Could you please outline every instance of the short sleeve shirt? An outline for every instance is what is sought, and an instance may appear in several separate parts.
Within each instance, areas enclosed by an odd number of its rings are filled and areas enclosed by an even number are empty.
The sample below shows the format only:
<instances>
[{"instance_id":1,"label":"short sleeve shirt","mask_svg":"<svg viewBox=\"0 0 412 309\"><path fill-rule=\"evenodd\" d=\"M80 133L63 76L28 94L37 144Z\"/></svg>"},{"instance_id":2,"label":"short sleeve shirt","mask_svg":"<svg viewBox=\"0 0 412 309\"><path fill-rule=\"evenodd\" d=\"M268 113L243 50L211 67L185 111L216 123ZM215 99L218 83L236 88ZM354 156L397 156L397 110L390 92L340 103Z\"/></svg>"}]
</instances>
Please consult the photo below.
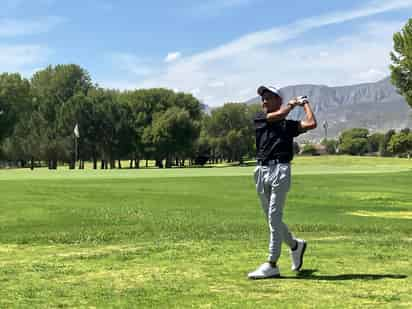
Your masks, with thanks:
<instances>
[{"instance_id":1,"label":"short sleeve shirt","mask_svg":"<svg viewBox=\"0 0 412 309\"><path fill-rule=\"evenodd\" d=\"M258 112L255 116L254 121L256 136L256 159L266 161L264 160L282 159L286 161L291 161L293 158L293 138L298 136L300 133L300 122L292 120L282 120L274 122L268 122L266 116L266 112Z\"/></svg>"}]
</instances>

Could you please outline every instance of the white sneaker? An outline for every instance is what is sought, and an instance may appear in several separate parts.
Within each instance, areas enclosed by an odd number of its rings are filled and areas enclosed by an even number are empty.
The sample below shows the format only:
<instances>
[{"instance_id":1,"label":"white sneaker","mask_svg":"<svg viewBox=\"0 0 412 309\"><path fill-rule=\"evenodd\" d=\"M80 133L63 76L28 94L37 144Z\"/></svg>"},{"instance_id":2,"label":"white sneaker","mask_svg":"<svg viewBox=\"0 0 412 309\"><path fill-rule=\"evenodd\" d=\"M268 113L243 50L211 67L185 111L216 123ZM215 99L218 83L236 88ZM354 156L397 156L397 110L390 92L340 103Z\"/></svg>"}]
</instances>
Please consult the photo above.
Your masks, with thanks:
<instances>
[{"instance_id":1,"label":"white sneaker","mask_svg":"<svg viewBox=\"0 0 412 309\"><path fill-rule=\"evenodd\" d=\"M249 279L258 279L273 278L280 277L279 267L273 267L269 262L262 264L258 269L253 272L249 273L248 276Z\"/></svg>"},{"instance_id":2,"label":"white sneaker","mask_svg":"<svg viewBox=\"0 0 412 309\"><path fill-rule=\"evenodd\" d=\"M299 271L301 268L303 264L303 257L307 246L306 241L305 241L301 239L296 239L297 243L297 247L295 251L290 250L290 253L292 261L292 270L295 271Z\"/></svg>"}]
</instances>

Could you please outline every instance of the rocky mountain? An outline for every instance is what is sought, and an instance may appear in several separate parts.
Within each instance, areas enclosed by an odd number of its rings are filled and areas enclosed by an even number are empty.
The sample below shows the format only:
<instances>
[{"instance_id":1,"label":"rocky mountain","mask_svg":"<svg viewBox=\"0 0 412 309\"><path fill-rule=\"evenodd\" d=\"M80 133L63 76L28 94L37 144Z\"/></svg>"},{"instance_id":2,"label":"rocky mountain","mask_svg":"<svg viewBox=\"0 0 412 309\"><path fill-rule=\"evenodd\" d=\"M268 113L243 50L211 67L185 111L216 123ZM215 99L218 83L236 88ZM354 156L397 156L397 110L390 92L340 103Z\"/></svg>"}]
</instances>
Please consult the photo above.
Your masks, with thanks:
<instances>
[{"instance_id":1,"label":"rocky mountain","mask_svg":"<svg viewBox=\"0 0 412 309\"><path fill-rule=\"evenodd\" d=\"M334 87L330 87L323 85L303 85L289 86L281 89L284 98L288 99L295 96L307 95L311 102L319 123L318 128L301 136L300 139L313 140L319 140L325 136L325 131L322 125L326 120L328 124L328 133L329 138L338 136L341 131L348 128L359 127L368 128L371 132L378 131L386 131L392 128L397 130L407 127L412 127L412 110L406 102L403 97L398 94L394 86L390 82L391 79L387 78L375 83L367 83L348 86ZM296 108L288 117L292 119L301 119L304 115L303 108ZM255 97L245 103L253 103L260 102L259 97Z\"/></svg>"}]
</instances>

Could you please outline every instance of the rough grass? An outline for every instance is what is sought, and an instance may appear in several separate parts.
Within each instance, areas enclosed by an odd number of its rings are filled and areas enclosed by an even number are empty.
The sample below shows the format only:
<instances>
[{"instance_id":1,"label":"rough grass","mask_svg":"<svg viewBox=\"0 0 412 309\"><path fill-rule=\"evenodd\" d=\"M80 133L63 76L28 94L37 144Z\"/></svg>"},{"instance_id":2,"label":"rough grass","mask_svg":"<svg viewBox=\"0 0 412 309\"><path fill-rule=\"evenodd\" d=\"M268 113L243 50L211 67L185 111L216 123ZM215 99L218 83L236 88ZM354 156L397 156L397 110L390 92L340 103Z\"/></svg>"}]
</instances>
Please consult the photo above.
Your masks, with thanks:
<instances>
[{"instance_id":1,"label":"rough grass","mask_svg":"<svg viewBox=\"0 0 412 309\"><path fill-rule=\"evenodd\" d=\"M225 165L214 167L207 166L203 168L184 168L162 169L152 168L133 169L93 170L88 163L85 170L69 170L67 166L58 168L60 169L53 171L43 168L32 171L25 169L16 169L12 170L0 169L0 180L28 180L33 179L38 180L42 179L46 180L73 179L85 179L89 180L92 178L105 179L124 178L142 178L209 177L234 176L250 176L254 168L254 162L250 161L247 165L253 165L241 168ZM311 157L297 157L293 162L293 175L344 174L375 173L391 173L412 170L412 160L394 158L372 157L336 156Z\"/></svg>"},{"instance_id":2,"label":"rough grass","mask_svg":"<svg viewBox=\"0 0 412 309\"><path fill-rule=\"evenodd\" d=\"M251 177L252 167L125 171L70 171L64 168L57 171L38 170L33 173L27 170L0 171L0 308L113 307L133 308L158 307L174 308L191 307L285 308L310 307L324 308L339 307L381 307L407 308L412 306L412 252L411 196L412 178L412 161L396 159L334 157L296 159L293 170L295 175L285 212L285 220L297 236L307 239L309 244L303 271L297 275L289 270L290 264L287 249L283 251L280 263L283 278L275 280L249 281L245 275L265 260L267 252L267 229L258 204Z\"/></svg>"}]
</instances>

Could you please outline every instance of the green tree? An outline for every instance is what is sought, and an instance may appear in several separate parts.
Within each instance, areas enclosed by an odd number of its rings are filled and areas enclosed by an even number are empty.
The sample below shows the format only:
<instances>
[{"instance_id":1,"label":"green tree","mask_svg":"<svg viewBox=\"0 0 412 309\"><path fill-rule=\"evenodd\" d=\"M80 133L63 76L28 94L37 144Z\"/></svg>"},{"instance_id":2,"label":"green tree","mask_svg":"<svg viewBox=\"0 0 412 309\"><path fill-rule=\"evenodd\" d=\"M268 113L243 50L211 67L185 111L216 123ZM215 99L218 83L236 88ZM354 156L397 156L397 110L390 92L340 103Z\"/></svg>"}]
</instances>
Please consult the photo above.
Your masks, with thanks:
<instances>
[{"instance_id":1,"label":"green tree","mask_svg":"<svg viewBox=\"0 0 412 309\"><path fill-rule=\"evenodd\" d=\"M37 97L44 100L48 103L60 105L66 102L77 93L87 94L88 90L93 86L88 72L79 66L74 64L65 65L49 66L45 69L37 72L32 77L31 81L33 88L33 94Z\"/></svg>"},{"instance_id":2,"label":"green tree","mask_svg":"<svg viewBox=\"0 0 412 309\"><path fill-rule=\"evenodd\" d=\"M93 144L92 154L95 168L97 159L101 159L101 169L114 168L115 166L115 161L119 151L120 145L119 137L124 125L123 118L126 112L118 101L116 92L100 88L91 88L87 96L91 99L92 105L92 122L88 124L88 130L90 130L91 134L89 138Z\"/></svg>"},{"instance_id":3,"label":"green tree","mask_svg":"<svg viewBox=\"0 0 412 309\"><path fill-rule=\"evenodd\" d=\"M44 132L47 128L47 124L42 115L42 114L37 111L33 111L32 113L26 113L21 117L19 122L16 125L12 137L8 138L7 144L7 158L10 160L17 160L21 162L21 166L24 167L26 161L30 161L30 168L34 170L35 160L40 160L44 154L44 148L47 143Z\"/></svg>"},{"instance_id":4,"label":"green tree","mask_svg":"<svg viewBox=\"0 0 412 309\"><path fill-rule=\"evenodd\" d=\"M253 120L254 119L257 112L262 111L262 107L261 104L251 104L247 106L247 116L246 120L247 130L248 139L244 142L248 144L248 150L247 154L250 158L254 158L256 155L255 131L255 128ZM300 149L296 152L297 154L300 150Z\"/></svg>"},{"instance_id":5,"label":"green tree","mask_svg":"<svg viewBox=\"0 0 412 309\"><path fill-rule=\"evenodd\" d=\"M64 109L66 104L70 104L70 100L75 96L81 94L86 95L92 86L91 80L88 72L77 65L71 64L65 65L50 66L43 70L36 72L31 79L32 94L36 103L36 109L41 112L48 125L44 133L47 139L47 146L45 152L46 157L49 162L49 168L56 169L58 160L71 161L72 137L67 133L67 128L60 123L64 118ZM72 124L73 129L75 124Z\"/></svg>"},{"instance_id":6,"label":"green tree","mask_svg":"<svg viewBox=\"0 0 412 309\"><path fill-rule=\"evenodd\" d=\"M29 82L17 74L0 74L0 141L1 151L0 156L22 160L20 166L25 164L24 160L30 160L33 167L36 159L48 161L49 168L56 169L58 161L69 162L74 166L75 150L75 140L79 144L80 167L85 160L93 159L94 168L97 168L97 160L102 159L102 168L114 167L117 159L120 167L121 159L130 158L132 163L138 168L140 158L155 158L160 162L166 158L169 166L172 158L176 159L176 164L184 164L185 158L194 157L196 152L202 114L200 102L192 95L159 88L123 92L99 88L93 84L87 71L75 64L50 66L35 73ZM229 134L230 142L239 144L239 132ZM75 139L73 130L76 125L80 128L80 137Z\"/></svg>"},{"instance_id":7,"label":"green tree","mask_svg":"<svg viewBox=\"0 0 412 309\"><path fill-rule=\"evenodd\" d=\"M355 129L350 129L343 132L342 133L339 139L339 152L348 154L353 155L361 155L365 154L368 150L368 138L369 132L367 129L359 128L353 128Z\"/></svg>"},{"instance_id":8,"label":"green tree","mask_svg":"<svg viewBox=\"0 0 412 309\"><path fill-rule=\"evenodd\" d=\"M87 95L80 92L69 99L62 108L59 120L61 135L71 140L70 153L72 160L74 159L74 128L77 123L79 129L78 148L79 168L84 168L84 161L92 159L93 163L93 168L97 169L97 160L101 159L105 161L101 163L105 169L107 163L113 167L113 161L115 157L122 157L124 154L124 139L128 142L131 139L127 132L124 128L129 121L129 116L123 105L117 103L117 92L107 90L99 88L90 88ZM108 153L112 154L109 159ZM106 134L104 137L100 134Z\"/></svg>"},{"instance_id":9,"label":"green tree","mask_svg":"<svg viewBox=\"0 0 412 309\"><path fill-rule=\"evenodd\" d=\"M199 139L196 141L195 146L194 153L193 157L195 158L195 164L202 165L206 164L208 160L212 159L213 161L213 150L210 137L208 136L207 132L204 128L204 122L202 121Z\"/></svg>"},{"instance_id":10,"label":"green tree","mask_svg":"<svg viewBox=\"0 0 412 309\"><path fill-rule=\"evenodd\" d=\"M389 142L394 134L396 134L395 130L391 129L385 133L382 141L380 145L379 150L381 156L390 156L391 154L390 149L389 151L388 146Z\"/></svg>"},{"instance_id":11,"label":"green tree","mask_svg":"<svg viewBox=\"0 0 412 309\"><path fill-rule=\"evenodd\" d=\"M147 143L152 143L156 145L157 155L161 158L166 158L166 167L171 167L172 159L184 156L186 152L194 147L195 141L199 137L200 127L199 123L192 120L188 111L175 105L164 112L159 112L154 115L151 129L146 132L146 139Z\"/></svg>"},{"instance_id":12,"label":"green tree","mask_svg":"<svg viewBox=\"0 0 412 309\"><path fill-rule=\"evenodd\" d=\"M399 91L401 95L403 95L410 106L412 107L412 80L411 76L412 68L412 19L409 19L405 25L400 32L395 33L393 37L394 45L394 50L391 54L392 63L390 67L391 71L391 77L392 83L396 86Z\"/></svg>"},{"instance_id":13,"label":"green tree","mask_svg":"<svg viewBox=\"0 0 412 309\"><path fill-rule=\"evenodd\" d=\"M392 136L388 144L388 149L391 153L400 155L405 154L410 154L412 151L412 133L406 132L408 131L402 131L404 132L400 132L393 135Z\"/></svg>"},{"instance_id":14,"label":"green tree","mask_svg":"<svg viewBox=\"0 0 412 309\"><path fill-rule=\"evenodd\" d=\"M320 143L326 147L326 152L329 154L336 154L338 147L338 141L333 139L323 139Z\"/></svg>"},{"instance_id":15,"label":"green tree","mask_svg":"<svg viewBox=\"0 0 412 309\"><path fill-rule=\"evenodd\" d=\"M218 163L218 150L216 138L210 133L209 129L211 126L211 122L212 120L211 115L205 113L202 117L201 124L201 128L200 137L198 142L197 155L200 156L206 157L211 160L212 163Z\"/></svg>"},{"instance_id":16,"label":"green tree","mask_svg":"<svg viewBox=\"0 0 412 309\"><path fill-rule=\"evenodd\" d=\"M137 166L140 157L155 159L160 167L163 159L166 154L165 149L164 136L165 132L161 132L160 128L165 124L174 120L163 115L168 109L176 107L181 111L185 111L192 122L198 122L201 118L201 111L200 102L190 94L178 93L167 89L155 88L153 89L144 89L126 92L121 96L121 100L130 107L133 131L133 147ZM175 156L184 157L193 152L193 145L183 143L183 148L179 149L177 154L174 148L171 153ZM153 129L156 123L156 133ZM155 144L153 140L159 141Z\"/></svg>"},{"instance_id":17,"label":"green tree","mask_svg":"<svg viewBox=\"0 0 412 309\"><path fill-rule=\"evenodd\" d=\"M144 99L146 91L138 90L134 91L126 91L120 94L119 95L119 100L125 107L128 111L129 124L131 131L129 136L131 145L131 153L130 168L139 168L140 164L140 159L146 156L150 154L145 152L145 148L143 142L143 135L145 127L149 126L151 119L147 113L147 106Z\"/></svg>"},{"instance_id":18,"label":"green tree","mask_svg":"<svg viewBox=\"0 0 412 309\"><path fill-rule=\"evenodd\" d=\"M210 137L212 148L215 148L216 152L216 156L221 157L220 156L231 161L242 161L243 156L251 153L254 148L254 139L252 118L250 109L246 104L234 103L227 103L223 106L213 110L210 117L205 119L206 123L206 129Z\"/></svg>"},{"instance_id":19,"label":"green tree","mask_svg":"<svg viewBox=\"0 0 412 309\"><path fill-rule=\"evenodd\" d=\"M379 150L384 141L385 135L381 133L374 133L368 137L368 152L373 153L379 152Z\"/></svg>"},{"instance_id":20,"label":"green tree","mask_svg":"<svg viewBox=\"0 0 412 309\"><path fill-rule=\"evenodd\" d=\"M312 144L305 144L303 147L302 152L300 152L304 155L313 155L317 153L317 151L316 147Z\"/></svg>"},{"instance_id":21,"label":"green tree","mask_svg":"<svg viewBox=\"0 0 412 309\"><path fill-rule=\"evenodd\" d=\"M31 103L30 86L29 81L21 77L20 74L11 74L5 73L0 75L0 143L6 137L11 135L15 126L19 119L19 116L31 111Z\"/></svg>"}]
</instances>

